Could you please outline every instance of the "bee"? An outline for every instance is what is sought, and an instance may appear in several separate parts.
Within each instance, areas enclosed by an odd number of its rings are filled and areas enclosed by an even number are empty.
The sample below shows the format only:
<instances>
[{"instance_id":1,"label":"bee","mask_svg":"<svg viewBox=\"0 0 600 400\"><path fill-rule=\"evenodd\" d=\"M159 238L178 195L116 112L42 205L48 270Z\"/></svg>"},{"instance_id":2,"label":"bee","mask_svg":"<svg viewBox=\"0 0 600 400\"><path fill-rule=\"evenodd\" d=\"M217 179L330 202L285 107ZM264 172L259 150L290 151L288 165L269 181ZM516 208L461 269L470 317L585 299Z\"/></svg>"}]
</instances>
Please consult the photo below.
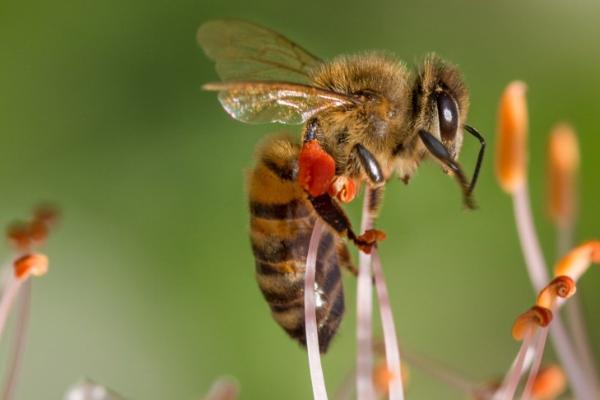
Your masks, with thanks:
<instances>
[{"instance_id":1,"label":"bee","mask_svg":"<svg viewBox=\"0 0 600 400\"><path fill-rule=\"evenodd\" d=\"M352 201L362 183L369 187L368 212L375 218L381 205L384 185L394 174L407 184L423 160L430 158L438 162L446 173L453 175L461 189L466 208L475 208L472 195L484 155L485 141L475 129L465 124L469 105L468 91L457 68L434 55L427 56L416 73L411 73L403 63L384 53L374 52L338 57L330 61L323 61L278 33L248 22L233 20L217 20L204 23L198 31L198 41L208 57L216 62L216 68L222 82L204 84L203 89L216 92L223 108L234 119L247 123L303 124L301 139L278 135L269 137L258 146L255 167L247 174L250 217L250 237L256 265L256 279L276 322L293 338L305 346L304 301L304 272L310 235L318 217L328 226L318 247L315 285L320 352L326 352L345 312L340 267L356 274L344 238L348 239L366 253L385 236L380 230L369 230L360 235L355 233L340 204ZM481 144L474 175L469 182L457 160L463 143L463 129L477 138Z\"/></svg>"}]
</instances>

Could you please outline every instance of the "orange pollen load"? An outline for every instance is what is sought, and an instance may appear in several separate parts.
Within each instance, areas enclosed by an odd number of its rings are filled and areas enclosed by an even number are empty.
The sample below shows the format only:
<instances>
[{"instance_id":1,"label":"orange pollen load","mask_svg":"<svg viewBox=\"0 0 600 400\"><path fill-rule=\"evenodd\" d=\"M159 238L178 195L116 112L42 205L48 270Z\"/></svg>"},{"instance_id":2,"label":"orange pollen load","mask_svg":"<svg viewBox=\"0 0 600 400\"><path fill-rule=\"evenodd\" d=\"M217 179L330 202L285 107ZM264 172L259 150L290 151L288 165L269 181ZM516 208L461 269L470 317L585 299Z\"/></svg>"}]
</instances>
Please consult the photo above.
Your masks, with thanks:
<instances>
[{"instance_id":1,"label":"orange pollen load","mask_svg":"<svg viewBox=\"0 0 600 400\"><path fill-rule=\"evenodd\" d=\"M14 262L14 271L16 278L20 279L24 279L30 274L35 276L39 276L43 275L47 272L48 268L48 259L46 255L37 253L32 254L28 254L18 258Z\"/></svg>"},{"instance_id":2,"label":"orange pollen load","mask_svg":"<svg viewBox=\"0 0 600 400\"><path fill-rule=\"evenodd\" d=\"M327 193L335 175L335 160L326 152L322 148L316 140L312 140L304 143L299 158L299 173L298 177L301 187L314 197Z\"/></svg>"},{"instance_id":3,"label":"orange pollen load","mask_svg":"<svg viewBox=\"0 0 600 400\"><path fill-rule=\"evenodd\" d=\"M548 326L554 316L550 309L535 305L531 308L519 316L513 325L512 331L512 335L515 340L520 341L529 333L531 332L539 326L544 327Z\"/></svg>"},{"instance_id":4,"label":"orange pollen load","mask_svg":"<svg viewBox=\"0 0 600 400\"><path fill-rule=\"evenodd\" d=\"M508 85L501 97L498 115L498 126L497 131L498 139L498 143L496 155L496 174L501 187L508 193L512 193L525 182L526 156L526 143L528 124L527 106L525 96L526 86L523 82L515 81Z\"/></svg>"}]
</instances>

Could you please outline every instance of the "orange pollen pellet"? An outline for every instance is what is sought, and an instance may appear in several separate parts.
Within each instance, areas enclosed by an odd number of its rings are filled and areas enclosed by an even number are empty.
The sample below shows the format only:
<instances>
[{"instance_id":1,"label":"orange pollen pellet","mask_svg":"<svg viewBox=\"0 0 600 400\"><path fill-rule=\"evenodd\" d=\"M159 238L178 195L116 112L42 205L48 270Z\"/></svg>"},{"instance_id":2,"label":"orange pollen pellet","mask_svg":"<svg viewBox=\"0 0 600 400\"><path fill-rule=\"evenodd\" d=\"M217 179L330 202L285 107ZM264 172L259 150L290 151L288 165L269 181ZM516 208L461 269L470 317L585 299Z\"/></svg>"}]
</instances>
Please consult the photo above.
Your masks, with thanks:
<instances>
[{"instance_id":1,"label":"orange pollen pellet","mask_svg":"<svg viewBox=\"0 0 600 400\"><path fill-rule=\"evenodd\" d=\"M512 335L515 340L521 341L527 333L531 332L539 326L544 327L548 326L552 320L553 314L551 310L546 308L535 305L531 308L519 316L513 325L512 331Z\"/></svg>"},{"instance_id":2,"label":"orange pollen pellet","mask_svg":"<svg viewBox=\"0 0 600 400\"><path fill-rule=\"evenodd\" d=\"M548 400L556 398L566 390L567 380L564 372L558 365L551 365L541 369L535 379L532 388L532 397L537 400Z\"/></svg>"},{"instance_id":3,"label":"orange pollen pellet","mask_svg":"<svg viewBox=\"0 0 600 400\"><path fill-rule=\"evenodd\" d=\"M501 97L498 114L498 125L497 129L498 143L496 154L496 173L500 185L506 192L511 193L515 191L518 187L524 184L526 172L526 144L528 124L528 117L526 100L525 98L526 86L523 82L515 81L508 85Z\"/></svg>"},{"instance_id":4,"label":"orange pollen pellet","mask_svg":"<svg viewBox=\"0 0 600 400\"><path fill-rule=\"evenodd\" d=\"M548 211L555 224L564 225L569 224L573 220L575 212L575 188L576 174L579 164L579 148L576 135L571 127L566 124L559 124L553 130L550 136L548 151Z\"/></svg>"},{"instance_id":5,"label":"orange pollen pellet","mask_svg":"<svg viewBox=\"0 0 600 400\"><path fill-rule=\"evenodd\" d=\"M545 288L540 291L536 301L536 305L542 307L550 309L553 307L557 297L565 298L571 297L576 291L575 281L571 278L563 275L564 276L559 276L552 280Z\"/></svg>"},{"instance_id":6,"label":"orange pollen pellet","mask_svg":"<svg viewBox=\"0 0 600 400\"><path fill-rule=\"evenodd\" d=\"M28 254L18 258L14 262L14 270L15 276L19 279L23 279L27 277L27 275L31 274L35 276L39 276L43 275L47 272L48 268L48 259L46 255L37 253L32 254Z\"/></svg>"}]
</instances>

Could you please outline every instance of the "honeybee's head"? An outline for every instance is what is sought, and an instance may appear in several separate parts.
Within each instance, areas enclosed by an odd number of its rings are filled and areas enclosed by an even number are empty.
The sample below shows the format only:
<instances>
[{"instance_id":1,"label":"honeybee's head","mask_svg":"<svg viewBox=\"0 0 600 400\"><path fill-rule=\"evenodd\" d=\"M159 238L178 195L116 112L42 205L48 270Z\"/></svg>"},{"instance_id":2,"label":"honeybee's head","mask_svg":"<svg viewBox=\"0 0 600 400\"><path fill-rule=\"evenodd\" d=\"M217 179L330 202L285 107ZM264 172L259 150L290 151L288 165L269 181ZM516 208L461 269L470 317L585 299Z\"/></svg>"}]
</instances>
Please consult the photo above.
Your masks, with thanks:
<instances>
[{"instance_id":1,"label":"honeybee's head","mask_svg":"<svg viewBox=\"0 0 600 400\"><path fill-rule=\"evenodd\" d=\"M469 105L469 96L461 75L455 67L443 61L434 55L430 55L425 60L413 82L411 100L411 115L413 123L412 127L416 140L420 140L425 150L442 164L446 172L451 172L456 178L463 192L465 205L469 208L475 208L472 193L475 186L485 150L485 140L475 129L465 124ZM481 144L476 166L470 183L457 161L462 146L465 130L479 140Z\"/></svg>"},{"instance_id":2,"label":"honeybee's head","mask_svg":"<svg viewBox=\"0 0 600 400\"><path fill-rule=\"evenodd\" d=\"M457 68L434 55L429 55L424 61L412 86L412 116L415 131L426 130L441 142L455 160L457 159L463 142L463 126L466 121L469 104L469 94L462 77Z\"/></svg>"}]
</instances>

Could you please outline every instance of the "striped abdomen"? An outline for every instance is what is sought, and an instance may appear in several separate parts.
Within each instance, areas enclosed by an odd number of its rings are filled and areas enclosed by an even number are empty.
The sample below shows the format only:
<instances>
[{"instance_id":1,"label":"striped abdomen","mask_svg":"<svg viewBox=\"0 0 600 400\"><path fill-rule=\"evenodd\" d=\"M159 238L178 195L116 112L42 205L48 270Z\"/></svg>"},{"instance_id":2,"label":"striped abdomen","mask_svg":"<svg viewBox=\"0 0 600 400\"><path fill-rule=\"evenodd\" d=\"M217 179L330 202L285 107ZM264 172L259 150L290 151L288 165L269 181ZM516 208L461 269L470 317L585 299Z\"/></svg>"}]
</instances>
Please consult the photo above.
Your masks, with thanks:
<instances>
[{"instance_id":1,"label":"striped abdomen","mask_svg":"<svg viewBox=\"0 0 600 400\"><path fill-rule=\"evenodd\" d=\"M251 242L256 262L256 277L260 288L271 309L273 318L289 335L305 346L304 301L304 284L305 264L310 236L317 216L304 192L296 182L297 160L300 147L287 138L276 137L268 140L260 147L255 168L249 173L249 189ZM343 290L339 267L338 251L346 251L345 246L333 229L327 229L323 235L319 247L316 266L317 324L319 328L319 341L321 352L325 352L341 321L344 310Z\"/></svg>"}]
</instances>

